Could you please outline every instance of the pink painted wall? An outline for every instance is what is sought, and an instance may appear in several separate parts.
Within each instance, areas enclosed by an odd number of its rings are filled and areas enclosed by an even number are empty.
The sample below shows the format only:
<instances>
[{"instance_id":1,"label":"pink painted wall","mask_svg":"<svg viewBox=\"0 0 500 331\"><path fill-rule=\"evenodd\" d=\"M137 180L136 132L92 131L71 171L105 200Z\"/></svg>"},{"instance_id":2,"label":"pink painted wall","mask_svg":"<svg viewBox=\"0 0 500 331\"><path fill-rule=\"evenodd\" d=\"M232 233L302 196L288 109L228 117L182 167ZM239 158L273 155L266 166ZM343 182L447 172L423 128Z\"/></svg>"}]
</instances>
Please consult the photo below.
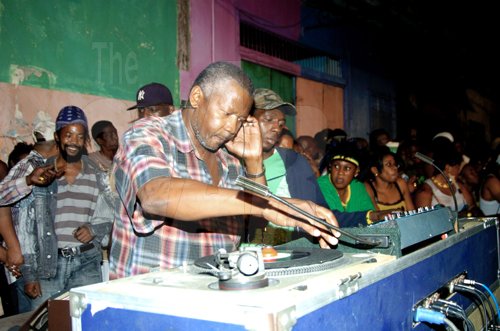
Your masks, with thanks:
<instances>
[{"instance_id":1,"label":"pink painted wall","mask_svg":"<svg viewBox=\"0 0 500 331\"><path fill-rule=\"evenodd\" d=\"M0 83L0 132L0 159L6 161L9 153L18 141L24 141L28 143L34 143L31 134L33 121L39 113L44 112L54 121L60 109L68 105L74 105L84 109L89 122L89 128L98 120L109 120L114 124L120 136L129 127L129 123L138 117L136 111L126 111L134 102L126 100L108 98L92 95L59 91L5 83ZM92 148L98 147L92 140Z\"/></svg>"},{"instance_id":2,"label":"pink painted wall","mask_svg":"<svg viewBox=\"0 0 500 331\"><path fill-rule=\"evenodd\" d=\"M186 99L192 84L197 75L209 64L216 61L227 61L240 66L241 60L239 36L239 19L258 25L262 25L265 29L294 40L298 39L300 35L300 0L203 0L191 0L190 4L191 46L191 63L189 71L180 71L180 93L181 99Z\"/></svg>"},{"instance_id":3,"label":"pink painted wall","mask_svg":"<svg viewBox=\"0 0 500 331\"><path fill-rule=\"evenodd\" d=\"M256 26L262 26L265 30L270 31L292 40L298 40L300 36L300 0L250 0L235 0L235 6L239 9L241 20L252 24Z\"/></svg>"},{"instance_id":4,"label":"pink painted wall","mask_svg":"<svg viewBox=\"0 0 500 331\"><path fill-rule=\"evenodd\" d=\"M239 66L241 61L239 53L239 20L232 0L191 0L190 6L191 44L190 68L189 71L180 71L180 93L181 99L187 99L190 87L196 77L208 64L218 61L224 61L233 63Z\"/></svg>"}]
</instances>

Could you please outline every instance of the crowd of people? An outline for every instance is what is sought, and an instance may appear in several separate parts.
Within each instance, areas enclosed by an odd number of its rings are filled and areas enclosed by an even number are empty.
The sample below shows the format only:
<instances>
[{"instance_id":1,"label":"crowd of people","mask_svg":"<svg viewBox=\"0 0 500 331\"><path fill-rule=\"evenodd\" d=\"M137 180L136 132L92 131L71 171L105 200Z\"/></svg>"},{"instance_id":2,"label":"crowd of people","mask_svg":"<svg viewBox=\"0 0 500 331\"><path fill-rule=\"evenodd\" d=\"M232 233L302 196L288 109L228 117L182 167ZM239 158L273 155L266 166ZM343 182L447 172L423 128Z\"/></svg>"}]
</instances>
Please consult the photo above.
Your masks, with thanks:
<instances>
[{"instance_id":1,"label":"crowd of people","mask_svg":"<svg viewBox=\"0 0 500 331\"><path fill-rule=\"evenodd\" d=\"M273 200L248 194L234 183L240 175L267 186L271 192L335 226L346 227L368 226L392 212L439 204L453 208L454 193L461 216L490 216L499 214L500 190L498 144L480 158L470 158L457 148L454 138L449 132L440 133L429 142L418 141L415 136L395 144L384 129L373 130L368 140L350 136L342 129L324 129L314 136L295 137L286 127L285 116L298 112L293 104L284 101L276 92L266 88L255 88L249 77L238 67L224 62L215 62L204 69L193 82L188 99L180 110L175 110L171 91L160 83L149 83L136 90L136 104L127 110L138 109L138 118L120 138L111 121L98 121L90 129L84 109L70 105L62 108L54 122L38 125L34 131L35 144L16 147L8 164L0 163L0 231L4 244L0 248L0 261L4 263L10 292L1 295L12 299L11 313L32 311L49 298L75 287L103 281L102 259L109 254L109 278L113 279L177 267L224 249L234 252L241 244L276 245L304 238L318 247L335 249L340 234ZM415 156L416 151L425 154L444 172L444 176ZM100 147L97 151L89 151L90 138Z\"/></svg>"},{"instance_id":2,"label":"crowd of people","mask_svg":"<svg viewBox=\"0 0 500 331\"><path fill-rule=\"evenodd\" d=\"M383 129L377 129L371 132L368 140L358 137L349 137L347 133L341 129L325 129L309 139L317 142L315 146L306 148L300 143L305 137L299 137L291 144L293 149L304 156L319 174L318 179L321 190L331 209L348 211L371 210L413 210L423 207L441 205L457 211L460 217L483 216L497 216L500 212L500 172L500 139L494 140L490 147L485 145L472 151L474 156L470 157L464 153L463 149L450 132L440 132L427 141L418 140L416 136L408 135L409 139L396 142L391 139L389 133ZM417 153L432 162L425 162Z\"/></svg>"}]
</instances>

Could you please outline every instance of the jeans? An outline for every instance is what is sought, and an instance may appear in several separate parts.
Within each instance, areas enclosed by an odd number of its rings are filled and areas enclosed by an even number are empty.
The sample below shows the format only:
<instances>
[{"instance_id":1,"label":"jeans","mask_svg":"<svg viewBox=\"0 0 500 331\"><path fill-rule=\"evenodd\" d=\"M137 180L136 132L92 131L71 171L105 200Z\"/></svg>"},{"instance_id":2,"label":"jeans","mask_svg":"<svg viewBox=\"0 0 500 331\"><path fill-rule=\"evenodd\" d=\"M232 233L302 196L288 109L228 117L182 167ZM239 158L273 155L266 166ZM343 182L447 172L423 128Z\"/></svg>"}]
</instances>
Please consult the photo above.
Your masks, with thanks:
<instances>
[{"instance_id":1,"label":"jeans","mask_svg":"<svg viewBox=\"0 0 500 331\"><path fill-rule=\"evenodd\" d=\"M18 313L23 313L28 312L32 310L32 299L24 292L24 288L25 282L23 277L19 277L13 284L15 286L17 295L18 303Z\"/></svg>"},{"instance_id":2,"label":"jeans","mask_svg":"<svg viewBox=\"0 0 500 331\"><path fill-rule=\"evenodd\" d=\"M48 299L62 294L68 291L72 288L102 282L101 264L102 258L102 253L98 248L94 247L93 249L71 257L64 257L58 254L57 271L54 277L46 279L39 279L42 295L32 301L32 309L35 309Z\"/></svg>"}]
</instances>

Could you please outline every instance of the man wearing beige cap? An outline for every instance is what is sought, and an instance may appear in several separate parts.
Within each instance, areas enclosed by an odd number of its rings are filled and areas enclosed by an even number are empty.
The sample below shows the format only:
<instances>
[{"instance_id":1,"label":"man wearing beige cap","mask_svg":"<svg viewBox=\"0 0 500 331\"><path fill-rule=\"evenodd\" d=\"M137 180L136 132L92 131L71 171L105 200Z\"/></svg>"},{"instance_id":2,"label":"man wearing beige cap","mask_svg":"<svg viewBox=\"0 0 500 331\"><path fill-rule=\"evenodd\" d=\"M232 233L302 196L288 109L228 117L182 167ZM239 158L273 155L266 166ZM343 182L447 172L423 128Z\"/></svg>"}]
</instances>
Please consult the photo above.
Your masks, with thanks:
<instances>
[{"instance_id":1,"label":"man wearing beige cap","mask_svg":"<svg viewBox=\"0 0 500 331\"><path fill-rule=\"evenodd\" d=\"M301 155L290 149L280 148L278 144L282 130L285 126L285 115L296 115L296 108L290 103L284 102L277 93L269 89L259 88L254 91L254 103L253 116L258 120L262 138L263 163L265 168L265 177L270 191L279 196L289 198L295 198L314 202L318 205L328 208L327 204L318 184L317 179L308 161ZM292 233L297 229L289 227L278 227L269 222L252 219L249 225L247 240L254 243L274 245L278 245L289 241L293 238L304 234ZM367 211L347 213L334 210L333 213L342 227L350 226L367 225ZM380 215L370 212L369 217L373 214L373 220L379 219Z\"/></svg>"}]
</instances>

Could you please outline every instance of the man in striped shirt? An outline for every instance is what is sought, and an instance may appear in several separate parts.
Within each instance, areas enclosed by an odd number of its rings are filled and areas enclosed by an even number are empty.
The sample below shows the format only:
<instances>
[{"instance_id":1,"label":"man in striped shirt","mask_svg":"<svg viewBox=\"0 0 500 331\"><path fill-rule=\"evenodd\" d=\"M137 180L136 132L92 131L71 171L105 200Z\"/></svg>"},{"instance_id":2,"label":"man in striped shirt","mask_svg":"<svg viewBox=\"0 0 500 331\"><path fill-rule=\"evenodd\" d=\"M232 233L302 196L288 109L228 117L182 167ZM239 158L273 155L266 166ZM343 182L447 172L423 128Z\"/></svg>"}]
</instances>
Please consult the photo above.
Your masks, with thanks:
<instances>
[{"instance_id":1,"label":"man in striped shirt","mask_svg":"<svg viewBox=\"0 0 500 331\"><path fill-rule=\"evenodd\" d=\"M36 307L52 296L75 287L101 282L101 263L102 259L101 241L109 235L112 222L114 201L109 189L106 173L100 171L98 167L83 154L85 145L89 140L87 120L83 110L74 106L67 106L60 111L56 120L56 132L54 137L59 149L59 155L48 159L46 164L52 166L54 172L63 176L49 178L42 175L37 179L47 184L43 186L32 187L34 218L37 221L27 226L35 246L34 253L25 255L25 263L21 268L26 283L25 292L36 297L32 303L32 307Z\"/></svg>"},{"instance_id":2,"label":"man in striped shirt","mask_svg":"<svg viewBox=\"0 0 500 331\"><path fill-rule=\"evenodd\" d=\"M191 89L187 107L168 116L138 120L125 134L116 156L113 170L117 190L121 202L118 206L119 217L113 226L110 266L110 278L117 278L180 266L203 256L214 254L220 247L232 252L238 247L243 226L242 219L237 215L256 215L283 226L300 226L315 236L321 236L332 245L337 243L335 236L327 231L320 231L312 225L297 221L289 216L298 214L283 206L258 198L254 198L236 189L235 178L243 173L261 183L265 183L260 132L256 119L248 116L253 103L253 87L251 81L241 69L231 64L219 62L210 65L197 77ZM304 201L294 200L296 204L330 223L337 225L335 218L329 210Z\"/></svg>"}]
</instances>

